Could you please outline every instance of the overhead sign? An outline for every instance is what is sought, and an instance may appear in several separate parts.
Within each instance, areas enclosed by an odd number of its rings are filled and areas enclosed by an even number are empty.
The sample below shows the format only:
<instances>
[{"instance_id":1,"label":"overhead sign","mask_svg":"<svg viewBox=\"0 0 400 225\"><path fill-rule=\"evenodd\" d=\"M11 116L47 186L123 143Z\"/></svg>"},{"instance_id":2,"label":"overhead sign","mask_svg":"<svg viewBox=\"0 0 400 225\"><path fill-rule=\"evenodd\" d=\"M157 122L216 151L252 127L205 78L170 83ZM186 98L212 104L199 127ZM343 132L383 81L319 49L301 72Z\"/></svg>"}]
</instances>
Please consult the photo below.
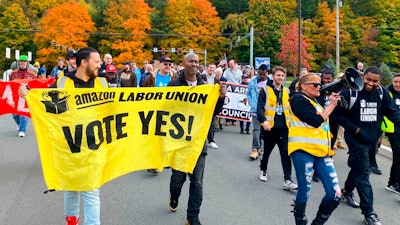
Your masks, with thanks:
<instances>
[{"instance_id":1,"label":"overhead sign","mask_svg":"<svg viewBox=\"0 0 400 225\"><path fill-rule=\"evenodd\" d=\"M255 68L258 69L260 65L264 64L267 65L269 71L270 69L270 58L268 57L255 57Z\"/></svg>"}]
</instances>

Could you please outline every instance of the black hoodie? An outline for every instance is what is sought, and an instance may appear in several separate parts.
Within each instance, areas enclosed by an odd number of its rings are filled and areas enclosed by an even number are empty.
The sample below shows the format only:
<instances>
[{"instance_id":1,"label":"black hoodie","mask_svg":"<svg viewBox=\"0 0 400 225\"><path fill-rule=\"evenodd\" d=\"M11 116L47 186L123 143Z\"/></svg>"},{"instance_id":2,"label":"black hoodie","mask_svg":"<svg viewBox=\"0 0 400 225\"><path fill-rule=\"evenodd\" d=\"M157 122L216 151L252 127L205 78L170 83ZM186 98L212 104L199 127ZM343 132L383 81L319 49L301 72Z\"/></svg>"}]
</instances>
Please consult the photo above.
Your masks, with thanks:
<instances>
[{"instance_id":1,"label":"black hoodie","mask_svg":"<svg viewBox=\"0 0 400 225\"><path fill-rule=\"evenodd\" d=\"M381 128L381 123L383 119L383 116L385 116L395 123L400 124L400 112L399 107L395 105L390 96L388 91L384 88L377 88L376 90L370 91L362 90L357 92L357 96L354 91L350 91L350 89L346 89L340 92L348 104L350 104L350 95L356 96L356 100L351 108L349 107L346 108L338 106L335 116L336 121L345 128L346 134L354 136L360 143L367 144L371 144L377 142L382 133ZM360 128L359 134L355 134L357 128ZM380 93L382 89L383 93L381 95Z\"/></svg>"}]
</instances>

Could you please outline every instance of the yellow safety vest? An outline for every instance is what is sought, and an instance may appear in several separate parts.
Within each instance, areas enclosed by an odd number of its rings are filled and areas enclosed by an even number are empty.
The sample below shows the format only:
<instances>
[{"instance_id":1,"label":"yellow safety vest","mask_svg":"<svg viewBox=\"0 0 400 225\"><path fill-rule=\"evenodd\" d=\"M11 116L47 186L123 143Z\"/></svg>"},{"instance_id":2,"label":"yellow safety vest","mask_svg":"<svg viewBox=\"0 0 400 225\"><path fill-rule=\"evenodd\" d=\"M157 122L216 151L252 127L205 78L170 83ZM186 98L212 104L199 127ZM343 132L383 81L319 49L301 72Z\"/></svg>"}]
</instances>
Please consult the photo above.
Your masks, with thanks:
<instances>
[{"instance_id":1,"label":"yellow safety vest","mask_svg":"<svg viewBox=\"0 0 400 225\"><path fill-rule=\"evenodd\" d=\"M266 94L266 100L264 108L265 110L264 114L266 118L266 119L269 123L271 128L275 127L274 126L274 120L277 108L277 97L272 87L266 86L265 85L264 90ZM285 119L287 127L289 128L290 124L290 112L289 95L287 89L288 88L283 88L282 91L282 104L283 112L285 116Z\"/></svg>"},{"instance_id":2,"label":"yellow safety vest","mask_svg":"<svg viewBox=\"0 0 400 225\"><path fill-rule=\"evenodd\" d=\"M288 153L289 155L295 151L302 150L314 156L318 157L331 156L335 154L331 147L331 134L329 130L329 121L322 123L320 127L316 128L302 121L290 111L290 122L288 142ZM317 103L309 98L307 96L303 95L315 108L317 112L321 112L324 110L322 106Z\"/></svg>"},{"instance_id":3,"label":"yellow safety vest","mask_svg":"<svg viewBox=\"0 0 400 225\"><path fill-rule=\"evenodd\" d=\"M391 122L385 115L381 124L381 129L383 132L390 133L394 133L395 130L393 122ZM392 98L393 96L391 92L390 91L389 93Z\"/></svg>"},{"instance_id":4,"label":"yellow safety vest","mask_svg":"<svg viewBox=\"0 0 400 225\"><path fill-rule=\"evenodd\" d=\"M60 88L74 88L74 82L70 77L66 76L61 76L63 77L58 78L57 83L57 87ZM94 81L94 88L107 88L108 86L106 79L103 77L96 77Z\"/></svg>"}]
</instances>

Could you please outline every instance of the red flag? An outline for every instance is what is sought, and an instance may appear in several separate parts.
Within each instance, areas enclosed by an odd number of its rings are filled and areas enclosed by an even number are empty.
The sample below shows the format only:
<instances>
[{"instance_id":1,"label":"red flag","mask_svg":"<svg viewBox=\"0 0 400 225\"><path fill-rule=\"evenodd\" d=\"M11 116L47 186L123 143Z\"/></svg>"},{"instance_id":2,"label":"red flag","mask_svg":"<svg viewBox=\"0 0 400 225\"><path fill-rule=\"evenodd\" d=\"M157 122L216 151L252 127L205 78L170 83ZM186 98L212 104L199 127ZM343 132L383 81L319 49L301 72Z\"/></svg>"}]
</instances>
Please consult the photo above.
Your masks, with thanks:
<instances>
[{"instance_id":1,"label":"red flag","mask_svg":"<svg viewBox=\"0 0 400 225\"><path fill-rule=\"evenodd\" d=\"M9 82L0 82L0 115L9 114L7 113L17 114L25 116L30 117L29 109L28 108L26 102L24 98L19 97L18 90L21 84L26 84L30 88L47 88L55 81L54 77L46 79L37 79L33 80L29 79L21 80L17 80Z\"/></svg>"}]
</instances>

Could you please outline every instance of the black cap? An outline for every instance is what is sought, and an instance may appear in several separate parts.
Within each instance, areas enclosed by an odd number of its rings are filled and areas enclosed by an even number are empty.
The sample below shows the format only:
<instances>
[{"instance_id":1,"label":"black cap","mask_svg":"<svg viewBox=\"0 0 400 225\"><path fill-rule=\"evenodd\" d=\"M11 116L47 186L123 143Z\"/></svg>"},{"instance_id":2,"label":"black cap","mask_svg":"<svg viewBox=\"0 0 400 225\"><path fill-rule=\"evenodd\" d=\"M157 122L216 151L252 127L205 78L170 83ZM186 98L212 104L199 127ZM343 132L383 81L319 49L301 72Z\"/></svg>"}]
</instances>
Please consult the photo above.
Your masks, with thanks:
<instances>
[{"instance_id":1,"label":"black cap","mask_svg":"<svg viewBox=\"0 0 400 225\"><path fill-rule=\"evenodd\" d=\"M76 57L78 52L75 50L71 50L71 49L67 51L66 55L66 59L69 59L73 57Z\"/></svg>"},{"instance_id":2,"label":"black cap","mask_svg":"<svg viewBox=\"0 0 400 225\"><path fill-rule=\"evenodd\" d=\"M160 59L160 63L165 62L172 62L171 58L167 57L169 56L164 56Z\"/></svg>"}]
</instances>

